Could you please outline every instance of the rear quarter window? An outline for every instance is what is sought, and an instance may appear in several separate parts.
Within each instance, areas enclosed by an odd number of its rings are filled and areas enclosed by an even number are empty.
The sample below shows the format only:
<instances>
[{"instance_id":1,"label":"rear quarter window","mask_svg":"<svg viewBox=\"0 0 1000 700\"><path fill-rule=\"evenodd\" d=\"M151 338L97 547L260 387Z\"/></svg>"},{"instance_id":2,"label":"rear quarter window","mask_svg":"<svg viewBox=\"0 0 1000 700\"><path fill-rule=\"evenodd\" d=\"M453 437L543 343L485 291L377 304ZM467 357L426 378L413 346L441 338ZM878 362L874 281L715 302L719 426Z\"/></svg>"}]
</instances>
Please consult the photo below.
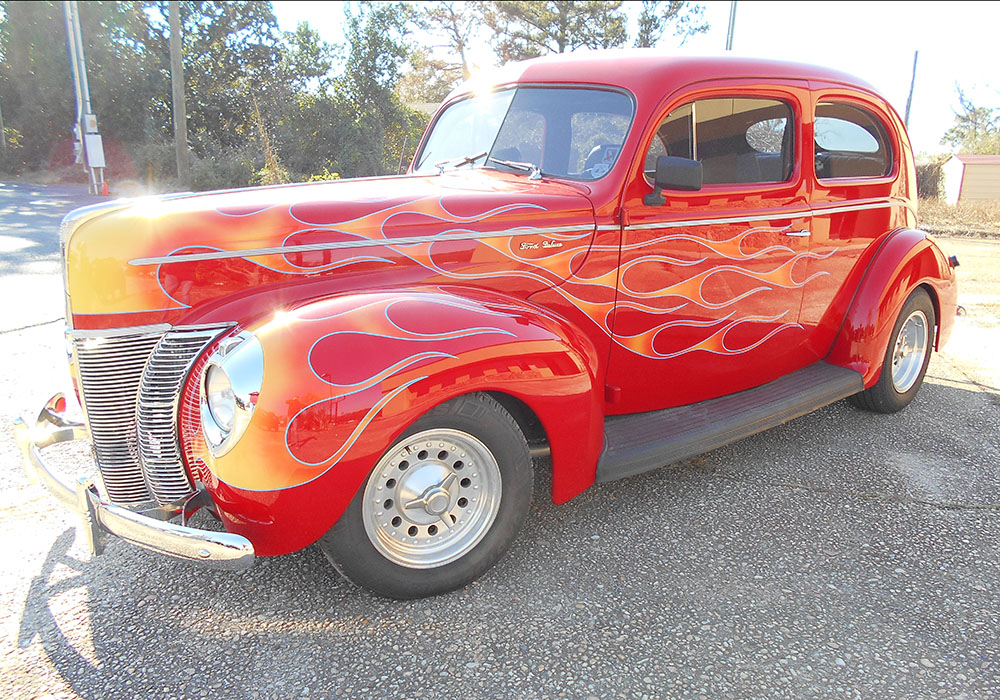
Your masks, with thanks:
<instances>
[{"instance_id":1,"label":"rear quarter window","mask_svg":"<svg viewBox=\"0 0 1000 700\"><path fill-rule=\"evenodd\" d=\"M878 177L887 176L893 169L893 154L886 127L877 116L865 109L849 104L830 101L817 104L815 123L815 171L819 179Z\"/></svg>"}]
</instances>

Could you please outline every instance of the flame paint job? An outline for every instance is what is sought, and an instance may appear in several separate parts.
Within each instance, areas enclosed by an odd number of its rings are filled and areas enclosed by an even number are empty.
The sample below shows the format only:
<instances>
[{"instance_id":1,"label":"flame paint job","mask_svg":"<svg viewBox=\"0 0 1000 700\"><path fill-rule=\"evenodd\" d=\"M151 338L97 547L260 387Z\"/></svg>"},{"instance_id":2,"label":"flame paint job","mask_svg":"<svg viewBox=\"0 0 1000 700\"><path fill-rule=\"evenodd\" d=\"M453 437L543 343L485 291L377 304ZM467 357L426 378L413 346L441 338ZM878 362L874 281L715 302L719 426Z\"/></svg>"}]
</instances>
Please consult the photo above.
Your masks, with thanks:
<instances>
[{"instance_id":1,"label":"flame paint job","mask_svg":"<svg viewBox=\"0 0 1000 700\"><path fill-rule=\"evenodd\" d=\"M217 195L149 202L91 219L71 236L67 249L67 282L75 329L158 323L183 323L205 311L203 305L260 287L278 288L321 277L343 281L342 290L357 288L357 279L393 275L398 267L414 261L424 265L423 281L433 283L457 279L506 276L496 284L507 291L529 291L559 282L552 270L569 270L574 254L584 252L595 223L590 203L577 189L556 183L528 183L521 179L459 173L441 178L408 177L383 179L382 183L396 193L391 197L371 197L379 181L350 181L271 189L274 203L260 204L260 191L236 191ZM556 225L572 232L547 235L545 240L577 242L577 247L550 254L549 249L515 250L511 231ZM239 250L328 243L368 243L372 246L242 257ZM238 258L131 266L127 261L231 250ZM493 232L497 238L392 245L395 238ZM523 263L531 268L531 274L510 275L510 267Z\"/></svg>"},{"instance_id":2,"label":"flame paint job","mask_svg":"<svg viewBox=\"0 0 1000 700\"><path fill-rule=\"evenodd\" d=\"M265 353L265 375L255 416L242 440L222 458L212 458L199 432L197 364L181 400L181 441L191 472L208 486L228 530L249 537L260 554L282 554L312 543L338 519L381 454L419 415L454 396L477 391L501 392L525 404L541 422L552 451L554 501L563 503L591 485L602 444L604 416L665 408L741 391L823 358L861 371L870 383L878 373L895 313L915 285L929 286L941 313L940 342L946 339L954 308L954 276L937 249L918 231L911 207L915 184L910 149L899 117L869 87L836 72L768 62L646 57L639 59L559 58L507 68L512 82L601 83L629 89L636 99L634 126L608 176L593 182L528 181L523 176L478 170L270 188L124 204L84 216L66 246L66 278L74 328L82 330L160 323L180 325L232 321L257 334ZM796 166L789 182L708 186L696 193L671 193L665 207L645 207L644 155L656 126L673 108L691 99L718 96L772 96L794 105ZM822 98L856 101L885 120L899 162L886 178L819 182L812 170L813 108ZM832 213L844 203L871 205L871 210ZM182 257L202 253L232 255L204 261ZM145 258L180 258L142 265ZM786 236L805 228L810 238Z\"/></svg>"},{"instance_id":3,"label":"flame paint job","mask_svg":"<svg viewBox=\"0 0 1000 700\"><path fill-rule=\"evenodd\" d=\"M264 348L265 376L251 427L234 449L219 459L211 456L198 434L197 401L183 400L184 443L189 463L201 465L198 474L216 496L229 530L248 536L265 555L308 545L333 525L384 449L415 419L441 401L473 391L499 391L529 403L553 441L553 459L579 464L601 450L603 416L597 378L598 358L587 338L561 320L524 302L457 287L395 293L372 293L336 297L307 304L252 328ZM565 501L593 482L593 468L554 473L553 498Z\"/></svg>"}]
</instances>

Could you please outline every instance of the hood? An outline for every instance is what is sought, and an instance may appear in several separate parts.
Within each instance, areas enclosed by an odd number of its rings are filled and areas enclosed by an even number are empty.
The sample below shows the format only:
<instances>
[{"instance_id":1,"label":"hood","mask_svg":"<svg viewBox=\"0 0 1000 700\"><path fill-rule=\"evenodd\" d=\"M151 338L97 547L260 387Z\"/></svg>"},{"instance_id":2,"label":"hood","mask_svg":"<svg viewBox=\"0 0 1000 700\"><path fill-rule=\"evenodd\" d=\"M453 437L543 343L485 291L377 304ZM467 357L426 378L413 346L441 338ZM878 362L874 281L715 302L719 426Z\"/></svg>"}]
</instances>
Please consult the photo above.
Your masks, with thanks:
<instances>
[{"instance_id":1,"label":"hood","mask_svg":"<svg viewBox=\"0 0 1000 700\"><path fill-rule=\"evenodd\" d=\"M434 176L407 176L338 181L123 201L78 219L65 244L67 290L74 328L109 328L156 323L186 322L222 298L275 287L294 288L322 279L328 293L377 286L456 283L481 285L522 296L565 279L581 261L595 229L593 210L581 187L488 170L466 170Z\"/></svg>"}]
</instances>

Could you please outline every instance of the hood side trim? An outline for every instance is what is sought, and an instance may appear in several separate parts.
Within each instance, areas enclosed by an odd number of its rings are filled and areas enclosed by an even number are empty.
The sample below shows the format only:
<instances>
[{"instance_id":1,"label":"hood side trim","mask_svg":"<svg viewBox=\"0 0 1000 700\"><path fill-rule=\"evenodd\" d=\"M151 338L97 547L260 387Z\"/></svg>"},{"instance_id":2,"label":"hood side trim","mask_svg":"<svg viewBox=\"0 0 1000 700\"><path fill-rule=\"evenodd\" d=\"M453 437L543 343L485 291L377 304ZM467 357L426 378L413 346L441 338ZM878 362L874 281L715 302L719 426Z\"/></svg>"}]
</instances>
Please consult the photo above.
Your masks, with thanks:
<instances>
[{"instance_id":1,"label":"hood side trim","mask_svg":"<svg viewBox=\"0 0 1000 700\"><path fill-rule=\"evenodd\" d=\"M401 246L425 243L505 237L516 237L589 231L594 232L594 224L586 225L577 225L550 227L526 227L490 232L475 232L435 235L403 237L388 239L372 239L314 244L308 244L227 251L219 251L132 259L128 261L129 265L140 266L262 256L267 255L367 247L372 246Z\"/></svg>"}]
</instances>

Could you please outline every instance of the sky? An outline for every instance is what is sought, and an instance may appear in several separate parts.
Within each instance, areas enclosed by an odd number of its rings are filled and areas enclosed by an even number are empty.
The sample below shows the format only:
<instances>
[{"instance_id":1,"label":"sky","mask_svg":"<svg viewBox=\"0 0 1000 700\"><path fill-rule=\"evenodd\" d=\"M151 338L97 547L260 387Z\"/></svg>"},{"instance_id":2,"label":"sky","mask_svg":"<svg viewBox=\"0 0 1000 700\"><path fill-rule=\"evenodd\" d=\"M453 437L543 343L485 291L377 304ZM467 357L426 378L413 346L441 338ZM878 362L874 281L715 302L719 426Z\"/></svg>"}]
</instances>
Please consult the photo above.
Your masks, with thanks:
<instances>
[{"instance_id":1,"label":"sky","mask_svg":"<svg viewBox=\"0 0 1000 700\"><path fill-rule=\"evenodd\" d=\"M943 153L952 149L940 144L941 137L953 123L958 104L956 81L977 106L1000 107L1000 1L982 2L905 1L893 2L783 2L738 0L732 55L777 59L828 66L860 77L876 88L903 116L910 84L915 50L919 54L908 130L915 153ZM305 20L329 43L343 43L343 4L276 0L273 5L281 29L291 30ZM724 55L731 2L703 1L710 30L678 47L676 37L664 36L658 48L669 54L702 55ZM473 55L473 62L485 68L494 64L486 36L478 43L480 51ZM633 37L639 2L626 2ZM412 37L420 43L434 44L434 39L420 33Z\"/></svg>"}]
</instances>

